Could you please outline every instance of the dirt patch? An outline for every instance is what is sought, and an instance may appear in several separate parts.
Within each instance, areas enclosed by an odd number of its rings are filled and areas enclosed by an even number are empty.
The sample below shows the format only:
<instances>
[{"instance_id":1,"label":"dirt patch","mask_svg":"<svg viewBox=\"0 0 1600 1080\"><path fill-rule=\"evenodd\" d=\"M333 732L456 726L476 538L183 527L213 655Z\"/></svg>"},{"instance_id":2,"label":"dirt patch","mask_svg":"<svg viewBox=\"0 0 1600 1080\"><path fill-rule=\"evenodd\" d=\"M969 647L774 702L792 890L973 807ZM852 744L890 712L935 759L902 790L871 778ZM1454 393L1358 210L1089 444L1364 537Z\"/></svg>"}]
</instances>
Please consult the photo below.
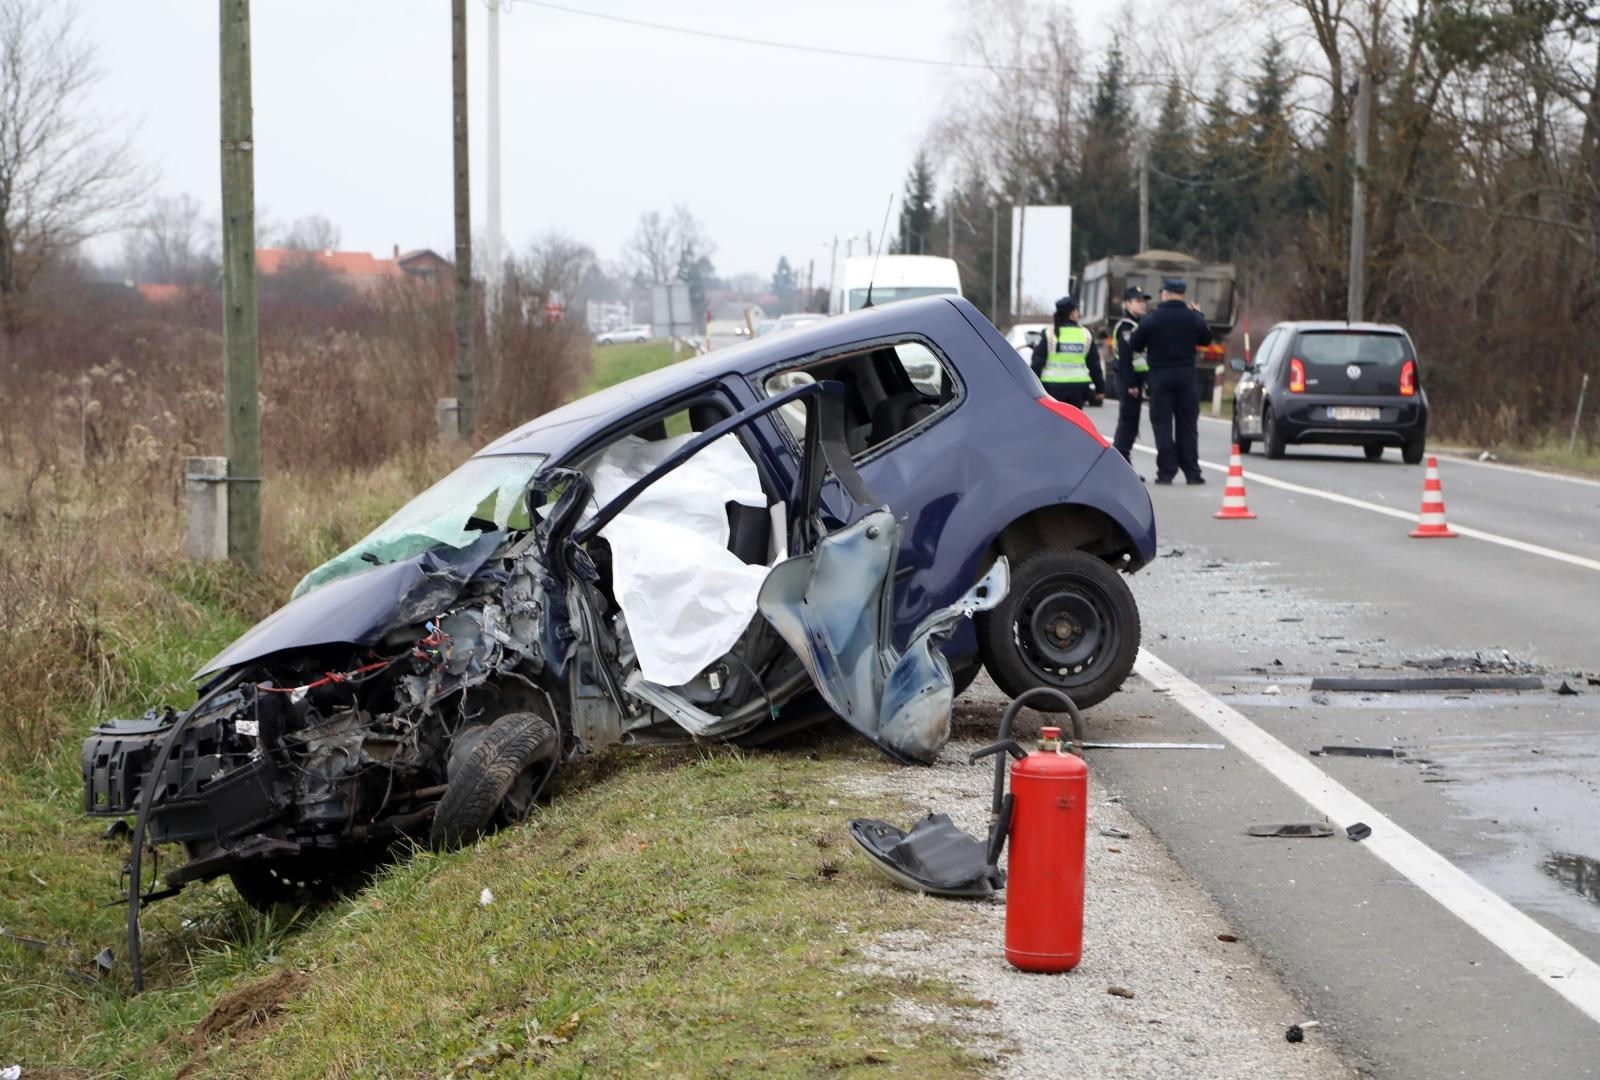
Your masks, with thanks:
<instances>
[{"instance_id":1,"label":"dirt patch","mask_svg":"<svg viewBox=\"0 0 1600 1080\"><path fill-rule=\"evenodd\" d=\"M181 1078L193 1075L202 1064L209 1044L223 1036L234 1042L257 1037L270 1029L289 1002L300 995L310 984L310 976L300 971L284 969L236 988L221 996L184 1041L193 1053L177 1075Z\"/></svg>"}]
</instances>

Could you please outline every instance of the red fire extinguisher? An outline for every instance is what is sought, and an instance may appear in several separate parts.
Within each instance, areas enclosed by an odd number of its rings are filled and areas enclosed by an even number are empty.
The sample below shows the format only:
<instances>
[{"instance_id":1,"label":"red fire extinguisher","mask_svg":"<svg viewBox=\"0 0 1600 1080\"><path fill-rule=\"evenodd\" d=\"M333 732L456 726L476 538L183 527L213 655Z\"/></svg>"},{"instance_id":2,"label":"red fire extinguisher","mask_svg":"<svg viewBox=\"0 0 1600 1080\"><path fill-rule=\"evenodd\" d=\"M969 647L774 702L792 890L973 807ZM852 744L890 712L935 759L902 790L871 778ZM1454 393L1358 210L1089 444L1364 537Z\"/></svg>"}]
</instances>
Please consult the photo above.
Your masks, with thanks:
<instances>
[{"instance_id":1,"label":"red fire extinguisher","mask_svg":"<svg viewBox=\"0 0 1600 1080\"><path fill-rule=\"evenodd\" d=\"M1005 793L1005 756L996 760L995 795L988 856L990 867L995 866L1009 837L1011 850L1006 885L1005 955L1009 963L1023 971L1051 973L1071 970L1081 960L1082 942L1088 769L1081 756L1083 733L1081 713L1065 694L1050 688L1037 688L1015 698L1001 720L1000 741L973 754L969 760L1004 752L1017 759L1010 769L1011 793ZM1050 696L1064 704L1074 726L1074 753L1063 748L1058 727L1042 727L1037 751L1029 754L1008 737L1013 716L1029 699Z\"/></svg>"}]
</instances>

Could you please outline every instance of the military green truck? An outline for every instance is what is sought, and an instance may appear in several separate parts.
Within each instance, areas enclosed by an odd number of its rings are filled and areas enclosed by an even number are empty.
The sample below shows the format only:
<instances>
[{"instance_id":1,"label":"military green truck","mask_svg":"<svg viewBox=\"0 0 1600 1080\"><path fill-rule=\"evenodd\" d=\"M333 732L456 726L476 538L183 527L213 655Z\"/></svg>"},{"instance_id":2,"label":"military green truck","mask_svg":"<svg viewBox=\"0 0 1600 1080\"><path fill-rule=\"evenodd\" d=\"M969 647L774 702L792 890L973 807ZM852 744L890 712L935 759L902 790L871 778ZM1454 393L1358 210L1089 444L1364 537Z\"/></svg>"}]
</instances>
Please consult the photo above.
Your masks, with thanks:
<instances>
[{"instance_id":1,"label":"military green truck","mask_svg":"<svg viewBox=\"0 0 1600 1080\"><path fill-rule=\"evenodd\" d=\"M1079 298L1082 324L1095 332L1112 327L1120 314L1123 289L1137 284L1153 297L1158 296L1162 278L1181 277L1187 284L1187 299L1199 305L1212 330L1215 342L1197 355L1197 378L1202 400L1211 400L1218 372L1223 369L1226 338L1233 328L1235 315L1234 291L1235 269L1232 263L1203 263L1189 255L1174 251L1150 250L1131 256L1110 256L1089 264L1085 269Z\"/></svg>"}]
</instances>

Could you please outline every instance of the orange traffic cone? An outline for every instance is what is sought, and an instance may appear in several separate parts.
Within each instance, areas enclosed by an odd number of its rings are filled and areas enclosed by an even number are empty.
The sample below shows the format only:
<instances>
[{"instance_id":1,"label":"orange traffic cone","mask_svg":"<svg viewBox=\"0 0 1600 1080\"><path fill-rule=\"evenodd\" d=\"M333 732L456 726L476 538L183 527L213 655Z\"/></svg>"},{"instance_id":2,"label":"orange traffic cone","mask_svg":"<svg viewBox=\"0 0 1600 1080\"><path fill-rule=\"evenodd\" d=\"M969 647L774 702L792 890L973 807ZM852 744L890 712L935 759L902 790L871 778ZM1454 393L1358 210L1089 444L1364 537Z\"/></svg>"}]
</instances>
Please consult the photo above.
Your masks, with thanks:
<instances>
[{"instance_id":1,"label":"orange traffic cone","mask_svg":"<svg viewBox=\"0 0 1600 1080\"><path fill-rule=\"evenodd\" d=\"M1436 458L1429 455L1427 462L1423 496L1418 526L1408 535L1413 538L1452 538L1458 535L1446 522L1442 490Z\"/></svg>"},{"instance_id":2,"label":"orange traffic cone","mask_svg":"<svg viewBox=\"0 0 1600 1080\"><path fill-rule=\"evenodd\" d=\"M1224 494L1222 508L1213 515L1218 519L1255 519L1256 515L1247 508L1240 449L1236 443L1232 447Z\"/></svg>"}]
</instances>

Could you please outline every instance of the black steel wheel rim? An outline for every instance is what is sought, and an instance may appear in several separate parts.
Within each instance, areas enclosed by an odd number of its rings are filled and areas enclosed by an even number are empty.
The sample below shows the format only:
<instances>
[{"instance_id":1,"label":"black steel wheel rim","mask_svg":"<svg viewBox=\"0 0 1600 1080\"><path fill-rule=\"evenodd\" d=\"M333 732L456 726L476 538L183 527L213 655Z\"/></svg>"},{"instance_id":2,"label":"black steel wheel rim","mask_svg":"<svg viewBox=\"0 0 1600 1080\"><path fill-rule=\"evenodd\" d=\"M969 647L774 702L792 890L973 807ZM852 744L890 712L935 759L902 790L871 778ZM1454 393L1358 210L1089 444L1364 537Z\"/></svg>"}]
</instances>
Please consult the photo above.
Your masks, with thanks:
<instances>
[{"instance_id":1,"label":"black steel wheel rim","mask_svg":"<svg viewBox=\"0 0 1600 1080\"><path fill-rule=\"evenodd\" d=\"M1075 686L1089 680L1105 658L1115 654L1118 636L1114 604L1104 587L1075 573L1050 575L1033 584L1020 600L1013 626L1013 634L1019 653L1031 671L1049 684Z\"/></svg>"}]
</instances>

